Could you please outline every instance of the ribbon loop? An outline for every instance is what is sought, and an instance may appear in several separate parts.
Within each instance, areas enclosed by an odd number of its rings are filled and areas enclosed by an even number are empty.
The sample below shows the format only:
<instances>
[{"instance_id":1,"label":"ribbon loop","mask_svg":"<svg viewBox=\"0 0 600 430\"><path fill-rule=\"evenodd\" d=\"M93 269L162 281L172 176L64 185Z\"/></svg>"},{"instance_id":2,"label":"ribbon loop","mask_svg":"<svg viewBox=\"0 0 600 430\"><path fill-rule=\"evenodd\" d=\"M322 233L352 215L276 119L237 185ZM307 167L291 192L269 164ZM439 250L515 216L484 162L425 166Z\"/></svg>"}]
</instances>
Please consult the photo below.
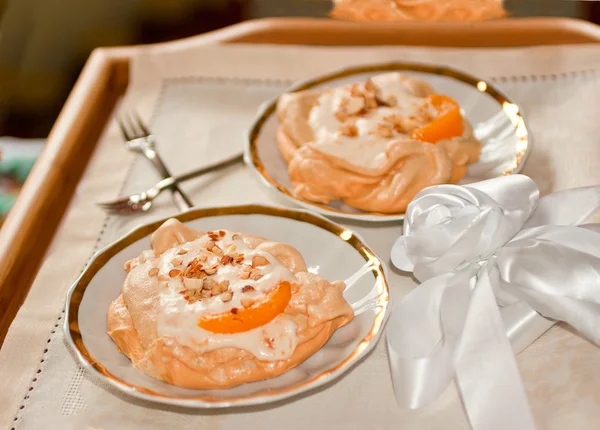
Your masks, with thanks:
<instances>
[{"instance_id":1,"label":"ribbon loop","mask_svg":"<svg viewBox=\"0 0 600 430\"><path fill-rule=\"evenodd\" d=\"M469 419L474 429L535 428L513 354L527 346L556 321L565 321L591 341L600 344L600 237L600 225L576 226L600 206L600 187L589 187L555 193L540 199L537 187L531 179L522 175L514 175L463 186L443 185L430 187L420 192L408 206L403 234L391 250L392 263L399 268L411 272L423 283L396 306L388 322L387 343L396 398L400 406L418 408L434 401L455 378Z\"/></svg>"}]
</instances>

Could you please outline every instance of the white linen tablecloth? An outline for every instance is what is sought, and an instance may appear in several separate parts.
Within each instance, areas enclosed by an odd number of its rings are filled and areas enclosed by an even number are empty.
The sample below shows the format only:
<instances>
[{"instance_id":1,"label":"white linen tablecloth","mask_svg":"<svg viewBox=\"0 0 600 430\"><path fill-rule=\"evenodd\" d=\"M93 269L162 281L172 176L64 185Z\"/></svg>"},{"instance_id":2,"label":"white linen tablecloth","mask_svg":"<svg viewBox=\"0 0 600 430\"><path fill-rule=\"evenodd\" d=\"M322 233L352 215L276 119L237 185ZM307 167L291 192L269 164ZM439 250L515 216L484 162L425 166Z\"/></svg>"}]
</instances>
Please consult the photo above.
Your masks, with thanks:
<instances>
[{"instance_id":1,"label":"white linen tablecloth","mask_svg":"<svg viewBox=\"0 0 600 430\"><path fill-rule=\"evenodd\" d=\"M159 150L172 170L179 174L242 149L245 132L260 104L283 91L292 81L351 64L397 60L451 65L496 83L523 108L536 144L523 172L535 180L543 193L557 190L600 183L600 120L597 106L600 89L600 47L595 45L498 49L439 49L395 47L315 47L224 45L157 51L152 48L142 52L133 60L129 89L122 103L135 108L150 122L157 136ZM140 224L177 212L166 192L149 214L132 217L105 217L94 203L148 187L158 179L147 161L126 151L114 121L106 128L59 231L27 299L11 327L0 353L0 429L129 429L192 428L215 429L243 428L251 430L270 426L289 429L319 428L336 429L460 429L469 428L454 387L432 406L415 412L397 408L391 385L384 342L351 371L331 386L275 405L216 411L190 410L159 406L127 398L85 374L65 347L61 328L65 293L93 252ZM517 357L538 427L551 429L593 429L600 421L600 350L561 327L555 327ZM242 165L181 185L198 206L257 202L284 205ZM358 231L384 260L388 260L390 247L401 231L400 224L373 225L350 223L345 224ZM396 302L416 284L391 269L388 273L393 298Z\"/></svg>"}]
</instances>

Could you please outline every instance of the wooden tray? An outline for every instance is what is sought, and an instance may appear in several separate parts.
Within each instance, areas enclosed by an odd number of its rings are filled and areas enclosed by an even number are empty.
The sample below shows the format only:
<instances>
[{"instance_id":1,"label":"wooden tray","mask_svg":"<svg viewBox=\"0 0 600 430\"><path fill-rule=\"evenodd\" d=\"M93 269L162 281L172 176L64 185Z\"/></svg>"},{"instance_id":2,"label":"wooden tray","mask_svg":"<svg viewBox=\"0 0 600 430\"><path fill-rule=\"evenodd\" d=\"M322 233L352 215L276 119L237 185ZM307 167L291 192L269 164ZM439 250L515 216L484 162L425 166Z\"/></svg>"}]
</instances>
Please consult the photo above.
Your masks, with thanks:
<instances>
[{"instance_id":1,"label":"wooden tray","mask_svg":"<svg viewBox=\"0 0 600 430\"><path fill-rule=\"evenodd\" d=\"M128 83L129 60L134 53L147 48L148 47L101 48L93 52L70 95L48 139L44 149L25 184L16 203L0 231L0 345L4 338L9 326L26 296L78 183L117 100L124 92ZM174 45L189 46L213 43L266 43L320 45L398 45L470 47L499 47L600 42L600 27L580 20L553 18L509 19L479 23L410 23L360 24L322 19L280 18L250 21L207 34L165 44L153 45L152 49L169 49Z\"/></svg>"}]
</instances>

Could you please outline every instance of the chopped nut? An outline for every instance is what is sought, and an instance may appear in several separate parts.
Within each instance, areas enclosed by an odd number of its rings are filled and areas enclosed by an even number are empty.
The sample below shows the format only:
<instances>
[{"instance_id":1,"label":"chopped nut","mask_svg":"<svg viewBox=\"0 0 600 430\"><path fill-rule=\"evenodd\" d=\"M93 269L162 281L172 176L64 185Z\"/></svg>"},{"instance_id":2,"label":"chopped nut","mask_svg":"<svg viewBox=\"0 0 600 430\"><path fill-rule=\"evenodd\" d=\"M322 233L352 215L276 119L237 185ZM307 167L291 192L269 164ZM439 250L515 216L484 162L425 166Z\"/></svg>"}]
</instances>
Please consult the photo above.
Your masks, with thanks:
<instances>
[{"instance_id":1,"label":"chopped nut","mask_svg":"<svg viewBox=\"0 0 600 430\"><path fill-rule=\"evenodd\" d=\"M250 274L250 278L255 281L257 281L263 277L263 276L259 271L258 269L253 269L251 273Z\"/></svg>"},{"instance_id":2,"label":"chopped nut","mask_svg":"<svg viewBox=\"0 0 600 430\"><path fill-rule=\"evenodd\" d=\"M183 255L187 253L189 251L183 248L180 248L177 252L178 255Z\"/></svg>"},{"instance_id":3,"label":"chopped nut","mask_svg":"<svg viewBox=\"0 0 600 430\"><path fill-rule=\"evenodd\" d=\"M394 130L399 133L403 133L407 131L408 131L409 127L406 126L406 122L404 118L402 116L398 115L390 115L385 117L384 116L383 120L391 124Z\"/></svg>"},{"instance_id":4,"label":"chopped nut","mask_svg":"<svg viewBox=\"0 0 600 430\"><path fill-rule=\"evenodd\" d=\"M169 276L172 278L178 276L181 272L181 270L177 269L171 269L169 272Z\"/></svg>"},{"instance_id":5,"label":"chopped nut","mask_svg":"<svg viewBox=\"0 0 600 430\"><path fill-rule=\"evenodd\" d=\"M205 298L210 298L212 295L211 291L203 289L201 293L202 297Z\"/></svg>"},{"instance_id":6,"label":"chopped nut","mask_svg":"<svg viewBox=\"0 0 600 430\"><path fill-rule=\"evenodd\" d=\"M247 298L242 298L240 302L241 302L242 306L248 308L246 307L250 307L255 301L255 300Z\"/></svg>"},{"instance_id":7,"label":"chopped nut","mask_svg":"<svg viewBox=\"0 0 600 430\"><path fill-rule=\"evenodd\" d=\"M221 297L221 300L224 302L228 302L232 300L233 293L230 291L226 291L228 292L223 293Z\"/></svg>"},{"instance_id":8,"label":"chopped nut","mask_svg":"<svg viewBox=\"0 0 600 430\"><path fill-rule=\"evenodd\" d=\"M154 276L158 275L159 271L160 270L156 267L154 267L149 270L148 274L150 277L154 277Z\"/></svg>"},{"instance_id":9,"label":"chopped nut","mask_svg":"<svg viewBox=\"0 0 600 430\"><path fill-rule=\"evenodd\" d=\"M235 314L234 315L238 313L238 309L234 307L234 308L231 309L231 313Z\"/></svg>"},{"instance_id":10,"label":"chopped nut","mask_svg":"<svg viewBox=\"0 0 600 430\"><path fill-rule=\"evenodd\" d=\"M209 267L204 268L204 272L208 275L212 275L216 273L218 269L218 265L213 265L215 266Z\"/></svg>"},{"instance_id":11,"label":"chopped nut","mask_svg":"<svg viewBox=\"0 0 600 430\"><path fill-rule=\"evenodd\" d=\"M250 272L243 271L238 274L238 278L242 280L245 280L250 278Z\"/></svg>"},{"instance_id":12,"label":"chopped nut","mask_svg":"<svg viewBox=\"0 0 600 430\"><path fill-rule=\"evenodd\" d=\"M206 249L210 252L214 253L216 255L221 256L223 255L223 251L218 247L214 241L209 241L206 246ZM215 240L218 240L218 236L217 235Z\"/></svg>"},{"instance_id":13,"label":"chopped nut","mask_svg":"<svg viewBox=\"0 0 600 430\"><path fill-rule=\"evenodd\" d=\"M189 262L187 266L183 272L183 276L189 278L202 278L207 276L203 269L200 259L196 258Z\"/></svg>"},{"instance_id":14,"label":"chopped nut","mask_svg":"<svg viewBox=\"0 0 600 430\"><path fill-rule=\"evenodd\" d=\"M208 232L207 234L209 238L213 241L218 241L219 237L219 235L215 232Z\"/></svg>"},{"instance_id":15,"label":"chopped nut","mask_svg":"<svg viewBox=\"0 0 600 430\"><path fill-rule=\"evenodd\" d=\"M203 287L204 283L204 279L187 278L183 278L183 283L186 289L196 289L201 290Z\"/></svg>"},{"instance_id":16,"label":"chopped nut","mask_svg":"<svg viewBox=\"0 0 600 430\"><path fill-rule=\"evenodd\" d=\"M339 122L345 122L350 116L350 115L344 112L340 111L336 111L334 115Z\"/></svg>"},{"instance_id":17,"label":"chopped nut","mask_svg":"<svg viewBox=\"0 0 600 430\"><path fill-rule=\"evenodd\" d=\"M358 128L353 124L345 124L340 127L340 132L343 136L350 137L356 137L358 134Z\"/></svg>"},{"instance_id":18,"label":"chopped nut","mask_svg":"<svg viewBox=\"0 0 600 430\"><path fill-rule=\"evenodd\" d=\"M379 106L384 105L377 98L379 92L378 88L371 79L367 79L364 85L354 84L349 88L350 98L343 98L337 110L334 115L338 121L345 122L349 117L358 115L361 116L367 113L371 109L377 108ZM353 134L353 129L351 128L344 131L344 135L347 133Z\"/></svg>"},{"instance_id":19,"label":"chopped nut","mask_svg":"<svg viewBox=\"0 0 600 430\"><path fill-rule=\"evenodd\" d=\"M337 111L336 111L334 115L336 120L337 119L340 122L345 122L349 119L351 115L346 112L339 110Z\"/></svg>"},{"instance_id":20,"label":"chopped nut","mask_svg":"<svg viewBox=\"0 0 600 430\"><path fill-rule=\"evenodd\" d=\"M166 281L170 280L170 277L161 274L161 275L158 276L158 280L161 281Z\"/></svg>"},{"instance_id":21,"label":"chopped nut","mask_svg":"<svg viewBox=\"0 0 600 430\"><path fill-rule=\"evenodd\" d=\"M257 255L252 258L252 267L254 268L268 265L270 264L269 260L262 256L258 255Z\"/></svg>"},{"instance_id":22,"label":"chopped nut","mask_svg":"<svg viewBox=\"0 0 600 430\"><path fill-rule=\"evenodd\" d=\"M235 263L238 264L242 263L244 261L245 257L246 256L242 253L238 254L236 254L235 259Z\"/></svg>"},{"instance_id":23,"label":"chopped nut","mask_svg":"<svg viewBox=\"0 0 600 430\"><path fill-rule=\"evenodd\" d=\"M388 138L392 137L393 133L393 129L391 125L387 123L378 123L377 126L376 130L373 131L373 134L375 134L379 136L384 138Z\"/></svg>"},{"instance_id":24,"label":"chopped nut","mask_svg":"<svg viewBox=\"0 0 600 430\"><path fill-rule=\"evenodd\" d=\"M225 280L218 284L220 293L226 292L228 289L230 284L229 281Z\"/></svg>"},{"instance_id":25,"label":"chopped nut","mask_svg":"<svg viewBox=\"0 0 600 430\"><path fill-rule=\"evenodd\" d=\"M201 297L201 289L196 289L192 288L190 289L185 289L178 292L186 297Z\"/></svg>"},{"instance_id":26,"label":"chopped nut","mask_svg":"<svg viewBox=\"0 0 600 430\"><path fill-rule=\"evenodd\" d=\"M357 83L353 84L352 84L350 88L350 95L354 97L358 97L362 96L362 92L359 87L359 84L355 84Z\"/></svg>"},{"instance_id":27,"label":"chopped nut","mask_svg":"<svg viewBox=\"0 0 600 430\"><path fill-rule=\"evenodd\" d=\"M230 264L233 263L234 259L229 255L224 255L221 259L221 263L224 265Z\"/></svg>"},{"instance_id":28,"label":"chopped nut","mask_svg":"<svg viewBox=\"0 0 600 430\"><path fill-rule=\"evenodd\" d=\"M199 261L202 262L206 262L208 258L206 255L201 255L203 256L199 257Z\"/></svg>"},{"instance_id":29,"label":"chopped nut","mask_svg":"<svg viewBox=\"0 0 600 430\"><path fill-rule=\"evenodd\" d=\"M212 291L212 289L217 283L211 278L206 278L204 281L203 289L207 290Z\"/></svg>"},{"instance_id":30,"label":"chopped nut","mask_svg":"<svg viewBox=\"0 0 600 430\"><path fill-rule=\"evenodd\" d=\"M211 291L213 296L219 295L221 292L219 284L217 284L215 283L212 288Z\"/></svg>"},{"instance_id":31,"label":"chopped nut","mask_svg":"<svg viewBox=\"0 0 600 430\"><path fill-rule=\"evenodd\" d=\"M255 291L255 288L253 286L249 285L245 285L242 289L241 292L244 293L250 293Z\"/></svg>"},{"instance_id":32,"label":"chopped nut","mask_svg":"<svg viewBox=\"0 0 600 430\"><path fill-rule=\"evenodd\" d=\"M378 99L379 89L370 78L366 80L364 87L365 89L364 99L365 97L365 102L368 108L375 108L383 104Z\"/></svg>"},{"instance_id":33,"label":"chopped nut","mask_svg":"<svg viewBox=\"0 0 600 430\"><path fill-rule=\"evenodd\" d=\"M219 235L220 237L224 237L226 234L226 232L222 230L219 230Z\"/></svg>"},{"instance_id":34,"label":"chopped nut","mask_svg":"<svg viewBox=\"0 0 600 430\"><path fill-rule=\"evenodd\" d=\"M171 260L171 264L174 266L178 266L182 264L183 260L181 257L176 257Z\"/></svg>"},{"instance_id":35,"label":"chopped nut","mask_svg":"<svg viewBox=\"0 0 600 430\"><path fill-rule=\"evenodd\" d=\"M179 294L183 295L185 300L186 300L190 303L194 303L199 300L203 299L203 292L201 288L186 288L186 289L179 291ZM195 281L199 281L197 280L192 280ZM185 285L185 281L184 279L184 283Z\"/></svg>"},{"instance_id":36,"label":"chopped nut","mask_svg":"<svg viewBox=\"0 0 600 430\"><path fill-rule=\"evenodd\" d=\"M376 98L374 97L365 97L365 102L367 109L373 109L378 107L379 105Z\"/></svg>"},{"instance_id":37,"label":"chopped nut","mask_svg":"<svg viewBox=\"0 0 600 430\"><path fill-rule=\"evenodd\" d=\"M374 83L371 78L368 78L365 83L365 90L369 92L375 92L375 94L378 90L378 88Z\"/></svg>"},{"instance_id":38,"label":"chopped nut","mask_svg":"<svg viewBox=\"0 0 600 430\"><path fill-rule=\"evenodd\" d=\"M339 110L344 113L350 115L348 116L353 116L359 114L365 110L365 99L361 96L354 96L348 99L343 99L339 106Z\"/></svg>"}]
</instances>

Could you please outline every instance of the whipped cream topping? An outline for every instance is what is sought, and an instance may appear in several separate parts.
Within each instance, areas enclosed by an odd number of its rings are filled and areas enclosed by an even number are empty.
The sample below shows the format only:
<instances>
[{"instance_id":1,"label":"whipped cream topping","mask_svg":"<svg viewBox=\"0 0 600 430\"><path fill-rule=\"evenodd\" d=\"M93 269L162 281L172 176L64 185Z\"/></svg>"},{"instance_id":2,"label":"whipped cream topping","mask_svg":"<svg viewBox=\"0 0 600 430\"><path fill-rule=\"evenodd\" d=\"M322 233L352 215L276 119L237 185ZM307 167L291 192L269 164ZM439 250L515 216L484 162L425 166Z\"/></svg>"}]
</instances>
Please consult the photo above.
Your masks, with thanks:
<instances>
[{"instance_id":1,"label":"whipped cream topping","mask_svg":"<svg viewBox=\"0 0 600 430\"><path fill-rule=\"evenodd\" d=\"M202 316L219 314L243 307L245 302L264 299L266 294L283 281L297 283L295 275L269 253L251 248L243 241L241 236L228 231L221 230L216 233L209 233L197 239L169 249L162 253L158 259L159 298L157 324L157 333L159 337L175 338L180 344L186 346L199 353L226 347L234 347L246 350L262 360L271 361L289 358L297 346L296 323L282 314L263 326L245 332L232 334L218 334L207 331L197 325ZM182 276L187 268L198 262L210 273L211 284L226 286L224 291L208 297L196 295L190 299L192 282ZM249 277L248 270L258 256L269 262L253 269ZM224 264L223 256L233 256L237 259L232 262Z\"/></svg>"},{"instance_id":2,"label":"whipped cream topping","mask_svg":"<svg viewBox=\"0 0 600 430\"><path fill-rule=\"evenodd\" d=\"M385 164L387 157L385 152L391 140L410 139L409 135L412 130L430 121L434 114L434 110L427 100L427 94L420 94L400 73L387 73L375 76L365 83L347 85L329 89L323 92L309 114L308 122L315 138L312 147L318 151L334 156L356 166L374 170ZM368 102L369 95L376 98Z\"/></svg>"}]
</instances>

